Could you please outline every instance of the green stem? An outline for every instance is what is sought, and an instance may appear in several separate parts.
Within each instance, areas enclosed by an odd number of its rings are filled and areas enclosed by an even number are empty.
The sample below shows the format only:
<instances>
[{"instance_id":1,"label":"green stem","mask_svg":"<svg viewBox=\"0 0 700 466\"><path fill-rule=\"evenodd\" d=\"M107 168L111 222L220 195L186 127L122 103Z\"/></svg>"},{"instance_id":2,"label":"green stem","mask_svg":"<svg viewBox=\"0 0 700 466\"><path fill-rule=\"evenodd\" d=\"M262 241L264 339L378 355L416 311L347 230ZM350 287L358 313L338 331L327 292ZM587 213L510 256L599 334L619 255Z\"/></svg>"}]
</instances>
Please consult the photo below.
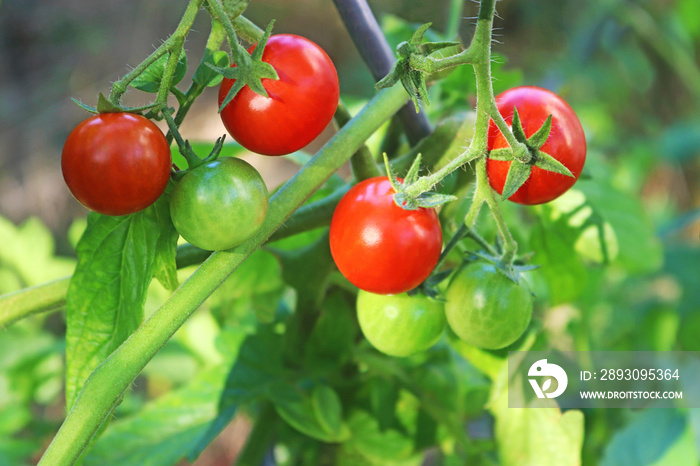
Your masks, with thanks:
<instances>
[{"instance_id":1,"label":"green stem","mask_svg":"<svg viewBox=\"0 0 700 466\"><path fill-rule=\"evenodd\" d=\"M237 40L237 34L230 19L226 14L220 0L206 0L213 17L221 23L226 34L227 40L232 54L233 62L238 64L240 66L247 62L249 57L248 53Z\"/></svg>"},{"instance_id":2,"label":"green stem","mask_svg":"<svg viewBox=\"0 0 700 466\"><path fill-rule=\"evenodd\" d=\"M251 44L256 44L262 37L265 32L255 24L243 16L238 16L233 22L233 26L236 32L240 38Z\"/></svg>"},{"instance_id":3,"label":"green stem","mask_svg":"<svg viewBox=\"0 0 700 466\"><path fill-rule=\"evenodd\" d=\"M65 305L67 288L71 277L65 277L53 281L0 296L0 330L22 319L31 315L59 310ZM269 238L269 242L277 241L304 232L329 225L336 205L351 186L345 185L331 194L317 201L306 205L300 208ZM208 258L212 253L186 243L177 247L176 265L178 269L200 264Z\"/></svg>"},{"instance_id":4,"label":"green stem","mask_svg":"<svg viewBox=\"0 0 700 466\"><path fill-rule=\"evenodd\" d=\"M113 84L110 96L110 100L114 105L119 105L122 96L127 90L130 83L147 69L154 62L167 53L177 51L178 57L183 45L186 36L187 36L202 5L204 0L191 0L188 5L182 18L173 34L141 63L124 77ZM170 80L167 84L170 88Z\"/></svg>"},{"instance_id":5,"label":"green stem","mask_svg":"<svg viewBox=\"0 0 700 466\"><path fill-rule=\"evenodd\" d=\"M464 0L451 0L447 19L447 25L445 35L450 40L458 36L459 32L459 25L462 18L462 12L463 8Z\"/></svg>"},{"instance_id":6,"label":"green stem","mask_svg":"<svg viewBox=\"0 0 700 466\"><path fill-rule=\"evenodd\" d=\"M502 262L506 264L512 264L515 258L517 250L517 243L512 236L505 220L502 214L499 201L494 190L490 187L486 170L486 159L482 158L477 163L477 183L481 180L481 184L486 188L479 194L489 207L492 215L498 228L499 232L504 240L504 244Z\"/></svg>"},{"instance_id":7,"label":"green stem","mask_svg":"<svg viewBox=\"0 0 700 466\"><path fill-rule=\"evenodd\" d=\"M351 158L351 165L354 176L357 182L382 175L374 160L373 156L364 143L360 148ZM353 118L341 100L336 110L335 119L339 126L342 127Z\"/></svg>"},{"instance_id":8,"label":"green stem","mask_svg":"<svg viewBox=\"0 0 700 466\"><path fill-rule=\"evenodd\" d=\"M351 121L330 140L309 163L279 189L271 199L267 217L257 235L235 249L213 253L180 287L176 292L88 377L75 403L39 464L57 466L73 464L102 424L116 406L122 395L145 366L190 316L241 263L266 241L306 199L312 195L378 128L407 101L406 91L397 86L381 92Z\"/></svg>"},{"instance_id":9,"label":"green stem","mask_svg":"<svg viewBox=\"0 0 700 466\"><path fill-rule=\"evenodd\" d=\"M7 327L15 322L31 315L57 310L64 306L66 302L66 295L70 278L62 278L43 284L4 295L0 297L0 329Z\"/></svg>"},{"instance_id":10,"label":"green stem","mask_svg":"<svg viewBox=\"0 0 700 466\"><path fill-rule=\"evenodd\" d=\"M263 405L252 430L249 435L244 447L237 459L236 466L260 466L263 462L265 456L269 450L274 436L275 424L278 419L277 415L272 404L268 402Z\"/></svg>"}]
</instances>

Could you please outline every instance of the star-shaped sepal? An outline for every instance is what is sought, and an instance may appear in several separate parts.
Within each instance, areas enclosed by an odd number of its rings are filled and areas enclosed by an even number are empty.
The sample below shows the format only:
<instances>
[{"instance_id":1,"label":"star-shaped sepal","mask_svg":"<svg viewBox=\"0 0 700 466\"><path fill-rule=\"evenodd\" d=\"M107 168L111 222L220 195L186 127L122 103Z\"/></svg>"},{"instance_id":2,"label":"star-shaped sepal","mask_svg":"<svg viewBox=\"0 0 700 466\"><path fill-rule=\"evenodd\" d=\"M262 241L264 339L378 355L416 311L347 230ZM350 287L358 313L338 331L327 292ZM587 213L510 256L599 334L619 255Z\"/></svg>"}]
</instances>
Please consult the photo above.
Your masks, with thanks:
<instances>
[{"instance_id":1,"label":"star-shaped sepal","mask_svg":"<svg viewBox=\"0 0 700 466\"><path fill-rule=\"evenodd\" d=\"M277 72L270 64L262 61L263 52L271 33L275 21L271 21L268 26L263 36L250 55L242 47L235 54L233 61L237 65L234 67L219 67L209 63L205 63L208 67L226 78L236 80L219 108L219 113L225 108L242 88L246 85L255 92L265 97L269 97L261 81L263 79L279 79Z\"/></svg>"},{"instance_id":2,"label":"star-shaped sepal","mask_svg":"<svg viewBox=\"0 0 700 466\"><path fill-rule=\"evenodd\" d=\"M429 105L429 99L426 82L426 76L434 71L434 59L429 56L436 51L459 45L459 42L430 42L422 44L425 33L433 23L426 23L417 29L409 41L400 43L396 52L397 59L390 72L374 85L379 89L391 87L400 81L404 88L410 96L418 113L419 109L419 102L422 101Z\"/></svg>"},{"instance_id":3,"label":"star-shaped sepal","mask_svg":"<svg viewBox=\"0 0 700 466\"><path fill-rule=\"evenodd\" d=\"M552 118L550 114L538 130L528 138L525 133L516 107L513 114L512 131L515 138L526 146L530 157L516 157L510 147L491 150L487 156L493 160L512 162L507 175L502 194L502 199L509 199L525 183L530 176L533 165L543 170L558 173L570 177L574 176L568 168L550 154L540 150L549 137L552 125Z\"/></svg>"}]
</instances>

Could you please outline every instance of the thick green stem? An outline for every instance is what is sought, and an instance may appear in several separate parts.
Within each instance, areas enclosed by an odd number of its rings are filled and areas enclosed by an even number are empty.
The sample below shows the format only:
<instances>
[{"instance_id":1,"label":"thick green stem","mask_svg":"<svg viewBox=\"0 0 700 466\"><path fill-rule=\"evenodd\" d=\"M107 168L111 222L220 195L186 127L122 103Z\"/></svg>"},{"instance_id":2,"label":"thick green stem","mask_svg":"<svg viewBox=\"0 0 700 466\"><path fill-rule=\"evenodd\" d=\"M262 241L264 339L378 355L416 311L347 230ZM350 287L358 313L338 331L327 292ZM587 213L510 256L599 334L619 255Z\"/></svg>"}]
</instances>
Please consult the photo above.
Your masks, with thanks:
<instances>
[{"instance_id":1,"label":"thick green stem","mask_svg":"<svg viewBox=\"0 0 700 466\"><path fill-rule=\"evenodd\" d=\"M213 253L178 289L163 306L146 321L90 375L69 414L42 458L39 464L57 466L73 464L102 424L116 406L121 396L145 366L190 316L238 266L273 234L299 206L319 188L364 142L375 131L406 102L407 97L402 88L396 87L381 92L350 122L329 141L312 160L274 194L271 200L266 220L257 235L235 249Z\"/></svg>"},{"instance_id":2,"label":"thick green stem","mask_svg":"<svg viewBox=\"0 0 700 466\"><path fill-rule=\"evenodd\" d=\"M236 466L260 466L263 462L265 456L270 449L274 437L275 429L275 424L278 418L273 406L271 403L267 402L262 407L243 449L236 462Z\"/></svg>"},{"instance_id":3,"label":"thick green stem","mask_svg":"<svg viewBox=\"0 0 700 466\"><path fill-rule=\"evenodd\" d=\"M165 54L176 51L179 56L185 38L189 32L202 5L205 0L191 0L188 5L184 14L173 34L159 47L141 63L124 77L113 84L110 96L110 101L118 106L122 96L127 90L130 83L141 74L153 63Z\"/></svg>"},{"instance_id":4,"label":"thick green stem","mask_svg":"<svg viewBox=\"0 0 700 466\"><path fill-rule=\"evenodd\" d=\"M498 228L499 232L504 240L504 247L503 251L502 262L506 264L510 264L514 261L517 250L517 243L512 236L505 220L502 214L499 201L494 190L490 187L486 170L486 160L482 158L477 163L476 169L477 173L477 183L482 180L482 185L486 188L480 193L474 196L480 196L483 201L487 203Z\"/></svg>"},{"instance_id":5,"label":"thick green stem","mask_svg":"<svg viewBox=\"0 0 700 466\"><path fill-rule=\"evenodd\" d=\"M63 278L54 281L0 296L0 329L7 327L17 321L34 314L54 311L59 309L65 305L66 301L66 295L70 278Z\"/></svg>"},{"instance_id":6,"label":"thick green stem","mask_svg":"<svg viewBox=\"0 0 700 466\"><path fill-rule=\"evenodd\" d=\"M232 22L225 12L223 6L219 0L207 0L207 3L214 18L221 23L226 34L229 46L233 57L234 63L240 64L244 63L245 59L248 54L247 52L238 41L236 33Z\"/></svg>"},{"instance_id":7,"label":"thick green stem","mask_svg":"<svg viewBox=\"0 0 700 466\"><path fill-rule=\"evenodd\" d=\"M351 158L351 164L353 173L355 178L358 182L367 179L379 176L382 174L376 164L372 155L367 146L363 144ZM336 110L335 119L340 127L344 126L352 117L345 105L341 101Z\"/></svg>"}]
</instances>

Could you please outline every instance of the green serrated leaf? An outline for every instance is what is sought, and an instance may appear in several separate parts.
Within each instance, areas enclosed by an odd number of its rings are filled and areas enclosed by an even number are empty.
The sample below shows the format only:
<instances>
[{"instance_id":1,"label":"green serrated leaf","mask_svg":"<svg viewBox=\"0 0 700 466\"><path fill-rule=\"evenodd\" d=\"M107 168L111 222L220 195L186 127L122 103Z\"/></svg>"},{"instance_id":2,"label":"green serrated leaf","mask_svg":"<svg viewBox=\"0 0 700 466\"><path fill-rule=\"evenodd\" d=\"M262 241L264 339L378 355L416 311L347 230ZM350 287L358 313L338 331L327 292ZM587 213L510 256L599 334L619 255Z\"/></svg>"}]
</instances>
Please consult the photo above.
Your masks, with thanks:
<instances>
[{"instance_id":1,"label":"green serrated leaf","mask_svg":"<svg viewBox=\"0 0 700 466\"><path fill-rule=\"evenodd\" d=\"M131 86L145 92L154 93L158 92L167 64L169 58L169 54L165 54L152 63L146 70L130 83ZM184 77L187 70L187 60L185 52L181 51L171 85L173 86L180 82Z\"/></svg>"},{"instance_id":2,"label":"green serrated leaf","mask_svg":"<svg viewBox=\"0 0 700 466\"><path fill-rule=\"evenodd\" d=\"M113 217L90 213L88 226L77 247L78 264L68 289L66 309L67 328L66 335L66 393L67 409L71 408L80 390L90 373L130 335L142 321L147 290L153 276L157 251L157 244L161 234L155 205L130 216Z\"/></svg>"},{"instance_id":3,"label":"green serrated leaf","mask_svg":"<svg viewBox=\"0 0 700 466\"><path fill-rule=\"evenodd\" d=\"M223 75L215 71L218 69L226 70L235 68L229 68L229 57L227 53L223 51L217 51L206 57L196 70L192 79L200 88L217 86L223 81Z\"/></svg>"},{"instance_id":4,"label":"green serrated leaf","mask_svg":"<svg viewBox=\"0 0 700 466\"><path fill-rule=\"evenodd\" d=\"M532 167L530 164L525 164L515 161L511 163L506 179L502 195L502 199L508 199L526 182L530 175Z\"/></svg>"},{"instance_id":5,"label":"green serrated leaf","mask_svg":"<svg viewBox=\"0 0 700 466\"><path fill-rule=\"evenodd\" d=\"M550 155L546 153L541 151L537 151L534 163L534 165L543 170L549 171L561 174L570 177L574 177L570 170L559 161Z\"/></svg>"},{"instance_id":6,"label":"green serrated leaf","mask_svg":"<svg viewBox=\"0 0 700 466\"><path fill-rule=\"evenodd\" d=\"M513 161L515 160L512 149L508 147L508 148L493 149L489 152L488 157L490 159L500 161Z\"/></svg>"},{"instance_id":7,"label":"green serrated leaf","mask_svg":"<svg viewBox=\"0 0 700 466\"><path fill-rule=\"evenodd\" d=\"M527 137L524 131L517 107L514 106L514 110L512 124L512 130L513 134L518 141L523 143L527 143Z\"/></svg>"},{"instance_id":8,"label":"green serrated leaf","mask_svg":"<svg viewBox=\"0 0 700 466\"><path fill-rule=\"evenodd\" d=\"M527 141L527 145L532 149L539 149L544 145L548 138L551 130L552 122L552 116L551 113L543 124Z\"/></svg>"}]
</instances>

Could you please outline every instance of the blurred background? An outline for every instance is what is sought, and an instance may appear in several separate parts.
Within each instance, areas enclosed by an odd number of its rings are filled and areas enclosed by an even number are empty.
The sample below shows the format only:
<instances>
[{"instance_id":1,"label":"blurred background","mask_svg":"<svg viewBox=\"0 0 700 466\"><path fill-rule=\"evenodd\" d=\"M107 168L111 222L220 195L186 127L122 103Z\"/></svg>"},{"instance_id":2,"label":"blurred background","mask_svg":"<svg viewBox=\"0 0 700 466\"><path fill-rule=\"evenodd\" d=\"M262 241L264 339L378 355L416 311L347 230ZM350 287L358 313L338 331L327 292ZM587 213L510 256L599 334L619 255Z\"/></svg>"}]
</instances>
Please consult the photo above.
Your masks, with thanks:
<instances>
[{"instance_id":1,"label":"blurred background","mask_svg":"<svg viewBox=\"0 0 700 466\"><path fill-rule=\"evenodd\" d=\"M625 196L610 202L619 221L634 218L617 240L623 261L604 277L595 271L586 286L549 280L554 298L548 332L551 343L564 349L582 327L568 303L579 298L578 309L591 309L592 320L585 322L591 346L598 349L700 350L700 3L696 0L544 0L536 2L504 0L497 3L494 85L497 92L517 84L540 85L561 94L579 114L589 141L588 175ZM98 93L108 94L112 83L147 56L176 26L186 2L135 0L124 2L97 2L86 0L4 0L0 5L0 246L0 293L70 274L74 261L73 245L87 211L70 196L60 173L61 148L67 135L87 114L70 101L72 97L94 106ZM0 465L36 452L36 441L27 432L46 443L63 417L61 391L62 362L58 352L62 347L60 317L52 325L17 333L0 333L0 374L24 375L19 388L0 375ZM360 102L374 94L373 84L330 0L286 0L253 0L245 15L261 27L276 18L275 32L299 33L322 45L337 65L344 99ZM450 0L370 0L370 4L394 44L411 36L407 25L432 21L434 32L444 32L450 23ZM594 464L604 456L612 464L642 464L611 454L608 439L631 419L626 413L588 413L584 462ZM450 83L432 91L437 107L428 109L434 124L444 114L473 107L473 75L467 67L451 75ZM195 104L181 130L187 139L212 141L226 132L216 112L216 89L209 89ZM296 166L290 161L253 156L252 160L272 188L285 180ZM197 64L210 26L205 15L201 15L187 41L188 62ZM241 445L233 441L216 444L198 464L227 464ZM464 2L459 30L463 44L468 44L478 9L476 2ZM577 280L586 274L564 249L541 259L539 263L560 261ZM693 445L700 446L700 414L692 410L681 418ZM156 378L151 387L157 394L183 381ZM664 423L653 414L639 421L642 433ZM151 96L133 91L124 100L129 105L145 104ZM628 433L620 441L643 446L643 437ZM18 441L7 440L6 435L25 431ZM244 419L228 429L247 429ZM513 208L506 214L519 219Z\"/></svg>"}]
</instances>

